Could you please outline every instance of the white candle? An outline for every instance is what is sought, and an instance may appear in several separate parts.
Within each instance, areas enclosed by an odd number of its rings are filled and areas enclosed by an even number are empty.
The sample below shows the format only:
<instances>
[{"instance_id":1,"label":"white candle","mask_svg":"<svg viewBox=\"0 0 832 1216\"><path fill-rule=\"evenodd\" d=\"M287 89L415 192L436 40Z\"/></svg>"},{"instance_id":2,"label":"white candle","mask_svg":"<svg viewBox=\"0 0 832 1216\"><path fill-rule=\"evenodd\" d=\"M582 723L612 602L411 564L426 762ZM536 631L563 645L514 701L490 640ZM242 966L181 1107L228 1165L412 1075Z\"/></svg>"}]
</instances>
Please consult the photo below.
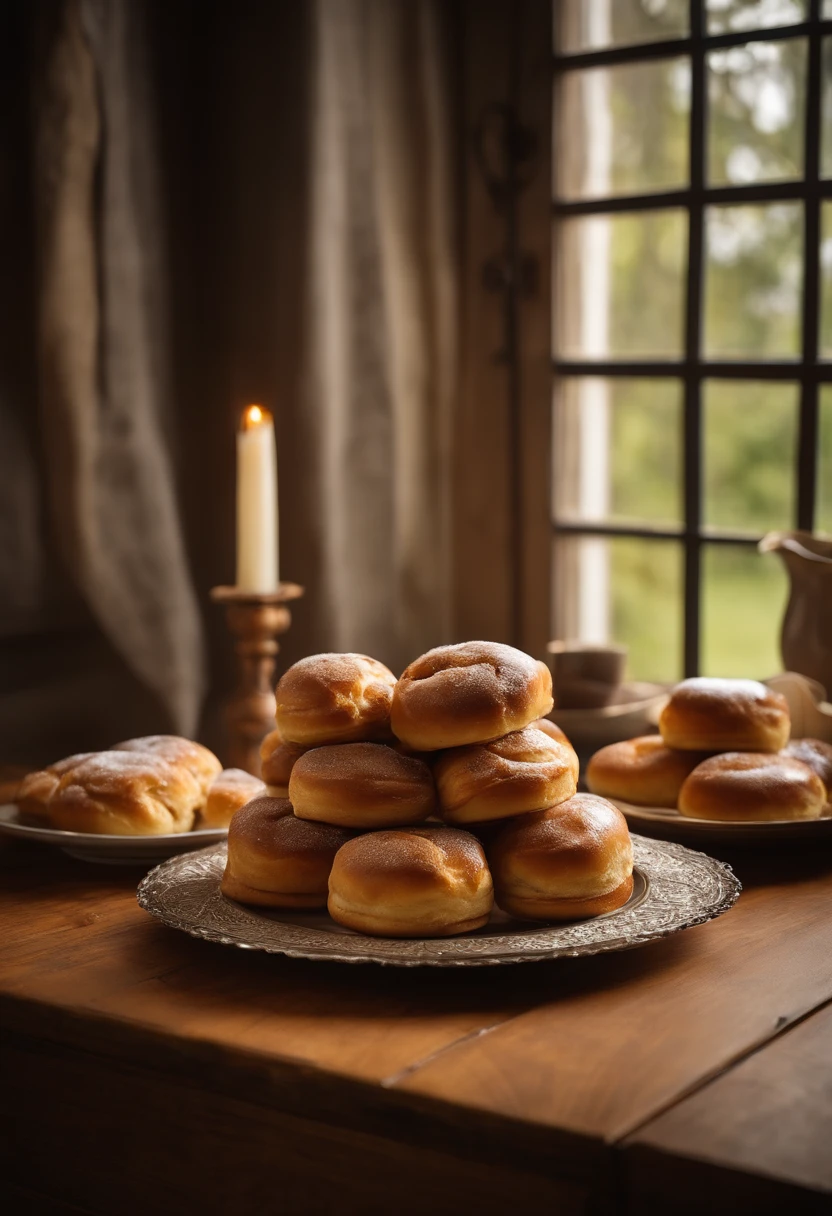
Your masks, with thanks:
<instances>
[{"instance_id":1,"label":"white candle","mask_svg":"<svg viewBox=\"0 0 832 1216\"><path fill-rule=\"evenodd\" d=\"M237 437L237 571L236 584L241 590L260 593L275 591L278 585L278 518L276 446L272 414L259 405L250 405L243 413L241 427Z\"/></svg>"}]
</instances>

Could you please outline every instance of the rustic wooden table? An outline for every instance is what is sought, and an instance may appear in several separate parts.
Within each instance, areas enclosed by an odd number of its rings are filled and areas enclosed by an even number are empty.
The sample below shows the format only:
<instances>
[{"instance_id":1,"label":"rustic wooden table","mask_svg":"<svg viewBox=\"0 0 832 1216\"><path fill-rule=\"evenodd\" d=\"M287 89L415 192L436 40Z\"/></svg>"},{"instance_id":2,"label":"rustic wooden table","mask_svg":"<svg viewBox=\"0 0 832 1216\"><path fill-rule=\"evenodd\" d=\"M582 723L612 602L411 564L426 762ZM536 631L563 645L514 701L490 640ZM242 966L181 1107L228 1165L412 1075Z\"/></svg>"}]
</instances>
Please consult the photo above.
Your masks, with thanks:
<instances>
[{"instance_id":1,"label":"rustic wooden table","mask_svg":"<svg viewBox=\"0 0 832 1216\"><path fill-rule=\"evenodd\" d=\"M214 946L161 927L137 907L138 872L81 864L54 852L15 843L0 848L0 1026L2 1030L2 1112L0 1204L15 1216L88 1212L97 1216L368 1214L527 1212L588 1213L755 1213L829 1211L832 1206L832 1006L832 902L832 855L785 853L773 858L730 857L746 887L737 907L718 921L629 954L465 972L413 971L293 961Z\"/></svg>"}]
</instances>

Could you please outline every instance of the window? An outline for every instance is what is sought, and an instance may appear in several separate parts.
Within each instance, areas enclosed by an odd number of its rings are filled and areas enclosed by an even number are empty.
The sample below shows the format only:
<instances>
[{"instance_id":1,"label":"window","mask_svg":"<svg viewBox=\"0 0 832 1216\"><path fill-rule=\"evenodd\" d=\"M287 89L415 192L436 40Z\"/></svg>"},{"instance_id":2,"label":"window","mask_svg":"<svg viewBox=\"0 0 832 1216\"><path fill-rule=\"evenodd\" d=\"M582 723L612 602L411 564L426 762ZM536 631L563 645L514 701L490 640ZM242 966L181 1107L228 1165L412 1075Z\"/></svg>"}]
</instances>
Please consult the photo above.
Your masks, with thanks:
<instances>
[{"instance_id":1,"label":"window","mask_svg":"<svg viewBox=\"0 0 832 1216\"><path fill-rule=\"evenodd\" d=\"M778 631L786 596L786 577L775 559L757 554L756 543L770 528L832 529L832 343L832 0L555 0L553 243L553 548L555 635L628 644L633 679L674 680L687 673L765 676L778 669Z\"/></svg>"}]
</instances>

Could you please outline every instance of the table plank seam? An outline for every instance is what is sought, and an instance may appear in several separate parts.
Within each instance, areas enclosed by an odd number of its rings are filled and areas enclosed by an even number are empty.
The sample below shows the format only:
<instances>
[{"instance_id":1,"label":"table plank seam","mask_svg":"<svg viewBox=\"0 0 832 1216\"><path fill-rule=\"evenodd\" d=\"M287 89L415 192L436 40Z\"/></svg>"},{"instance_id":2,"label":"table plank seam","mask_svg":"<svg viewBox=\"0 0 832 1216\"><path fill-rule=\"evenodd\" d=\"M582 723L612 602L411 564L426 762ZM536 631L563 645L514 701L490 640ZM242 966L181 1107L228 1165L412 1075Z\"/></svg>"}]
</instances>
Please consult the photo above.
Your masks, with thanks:
<instances>
[{"instance_id":1,"label":"table plank seam","mask_svg":"<svg viewBox=\"0 0 832 1216\"><path fill-rule=\"evenodd\" d=\"M714 1083L719 1079L790 1033L808 1020L832 1006L832 996L791 1019L782 1014L777 1018L773 1031L750 1045L717 1068L699 1078L668 1101L659 1106L647 1116L636 1123L628 1130L615 1135L608 1141L611 1145L627 1147L627 1142L652 1123L688 1099Z\"/></svg>"}]
</instances>

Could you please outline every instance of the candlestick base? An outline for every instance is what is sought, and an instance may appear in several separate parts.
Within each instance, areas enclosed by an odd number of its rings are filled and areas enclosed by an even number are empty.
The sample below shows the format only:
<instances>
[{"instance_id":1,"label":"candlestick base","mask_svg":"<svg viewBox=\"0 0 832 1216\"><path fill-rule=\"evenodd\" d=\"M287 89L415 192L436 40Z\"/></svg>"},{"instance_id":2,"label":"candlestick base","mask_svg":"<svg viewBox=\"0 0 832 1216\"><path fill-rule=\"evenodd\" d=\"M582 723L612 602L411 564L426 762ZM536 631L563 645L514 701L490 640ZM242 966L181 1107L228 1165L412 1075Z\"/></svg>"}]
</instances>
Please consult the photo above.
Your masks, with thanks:
<instances>
[{"instance_id":1,"label":"candlestick base","mask_svg":"<svg viewBox=\"0 0 832 1216\"><path fill-rule=\"evenodd\" d=\"M294 583L280 583L276 591L264 593L250 592L231 586L219 586L212 589L210 599L225 606L229 630L234 637L239 672L238 687L229 702L226 713L228 732L228 765L260 776L260 743L275 724L274 673L279 646L277 637L287 631L292 621L288 603L303 596L304 588Z\"/></svg>"}]
</instances>

